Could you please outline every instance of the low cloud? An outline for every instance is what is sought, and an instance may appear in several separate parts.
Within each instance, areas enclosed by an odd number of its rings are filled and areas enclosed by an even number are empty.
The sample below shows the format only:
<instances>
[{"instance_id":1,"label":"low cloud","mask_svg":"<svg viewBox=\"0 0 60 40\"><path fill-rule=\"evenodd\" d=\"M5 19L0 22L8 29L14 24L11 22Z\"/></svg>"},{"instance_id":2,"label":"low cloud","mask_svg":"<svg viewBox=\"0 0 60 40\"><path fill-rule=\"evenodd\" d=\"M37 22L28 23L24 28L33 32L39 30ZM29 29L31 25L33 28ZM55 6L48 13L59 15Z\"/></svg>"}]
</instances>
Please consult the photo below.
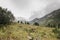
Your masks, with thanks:
<instances>
[{"instance_id":1,"label":"low cloud","mask_svg":"<svg viewBox=\"0 0 60 40\"><path fill-rule=\"evenodd\" d=\"M38 11L31 16L30 19L39 18L40 18L51 12L55 10L60 9L60 1L58 0L59 1L53 0L47 0L49 1L45 0L48 4L49 5L45 5L47 6L43 9L39 11Z\"/></svg>"}]
</instances>

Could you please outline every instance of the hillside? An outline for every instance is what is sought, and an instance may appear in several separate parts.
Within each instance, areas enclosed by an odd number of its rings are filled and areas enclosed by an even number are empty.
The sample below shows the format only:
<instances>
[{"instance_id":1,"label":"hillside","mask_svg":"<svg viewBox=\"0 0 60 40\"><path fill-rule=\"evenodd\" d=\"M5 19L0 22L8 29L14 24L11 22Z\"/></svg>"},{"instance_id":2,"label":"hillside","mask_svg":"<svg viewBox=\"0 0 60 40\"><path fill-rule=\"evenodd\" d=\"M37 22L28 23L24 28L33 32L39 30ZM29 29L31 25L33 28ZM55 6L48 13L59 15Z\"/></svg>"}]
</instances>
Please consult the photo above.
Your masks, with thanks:
<instances>
[{"instance_id":1,"label":"hillside","mask_svg":"<svg viewBox=\"0 0 60 40\"><path fill-rule=\"evenodd\" d=\"M55 24L60 24L60 21L59 21L60 20L60 9L56 10L46 15L44 17L38 19L38 22L37 19L32 20L31 23L34 23L35 22L39 23L40 25L47 25L49 22L50 24L54 24L55 25ZM54 23L56 23L54 24Z\"/></svg>"},{"instance_id":2,"label":"hillside","mask_svg":"<svg viewBox=\"0 0 60 40\"><path fill-rule=\"evenodd\" d=\"M56 36L53 32L53 29L55 28L42 27L32 25L22 24L15 23L13 24L5 26L7 27L0 28L0 40L31 40L29 39L34 40L57 40Z\"/></svg>"}]
</instances>

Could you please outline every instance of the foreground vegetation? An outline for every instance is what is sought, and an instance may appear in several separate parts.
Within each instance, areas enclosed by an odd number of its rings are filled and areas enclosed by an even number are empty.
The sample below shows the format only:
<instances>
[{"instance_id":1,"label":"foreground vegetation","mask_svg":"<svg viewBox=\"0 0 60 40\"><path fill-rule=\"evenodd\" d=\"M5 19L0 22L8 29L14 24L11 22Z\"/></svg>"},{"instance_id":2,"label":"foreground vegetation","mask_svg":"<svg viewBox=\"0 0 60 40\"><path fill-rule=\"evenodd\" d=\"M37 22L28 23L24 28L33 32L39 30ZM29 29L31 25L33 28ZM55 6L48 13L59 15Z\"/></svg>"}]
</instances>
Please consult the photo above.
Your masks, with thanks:
<instances>
[{"instance_id":1,"label":"foreground vegetation","mask_svg":"<svg viewBox=\"0 0 60 40\"><path fill-rule=\"evenodd\" d=\"M46 26L46 27L39 26L42 25L40 23L42 22L40 21L32 23L34 24L32 25L28 22L23 23L22 21L21 24L18 20L18 23L14 23L15 21L14 22L15 18L11 11L8 10L4 8L0 7L0 40L60 40L60 28L59 30L60 26L60 17L59 19L60 15L60 9L55 12L55 11L51 13L54 14L50 17L47 17L50 15L46 16L46 19L45 17L41 19L43 20L42 23L42 24ZM58 13L58 14L57 15L57 13ZM55 16L55 14L56 14L56 15ZM44 21L44 19L45 19L45 20ZM38 22L39 22L39 23L38 24ZM54 27L54 28L53 29L53 27Z\"/></svg>"},{"instance_id":2,"label":"foreground vegetation","mask_svg":"<svg viewBox=\"0 0 60 40\"><path fill-rule=\"evenodd\" d=\"M53 28L43 27L31 25L23 24L14 23L10 25L2 26L0 29L0 40L58 40L56 35L53 30L56 28Z\"/></svg>"}]
</instances>

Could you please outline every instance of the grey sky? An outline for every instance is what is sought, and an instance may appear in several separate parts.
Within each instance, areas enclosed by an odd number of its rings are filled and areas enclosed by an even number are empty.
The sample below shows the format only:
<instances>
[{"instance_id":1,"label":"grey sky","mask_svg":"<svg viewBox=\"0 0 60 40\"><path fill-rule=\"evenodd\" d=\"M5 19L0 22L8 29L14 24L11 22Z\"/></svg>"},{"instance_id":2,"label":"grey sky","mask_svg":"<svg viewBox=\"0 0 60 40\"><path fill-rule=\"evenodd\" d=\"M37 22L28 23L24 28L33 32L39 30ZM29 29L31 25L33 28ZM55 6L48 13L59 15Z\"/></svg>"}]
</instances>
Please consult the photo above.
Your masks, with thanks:
<instances>
[{"instance_id":1,"label":"grey sky","mask_svg":"<svg viewBox=\"0 0 60 40\"><path fill-rule=\"evenodd\" d=\"M46 14L47 13L43 13L45 12L45 8L49 5L53 3L56 4L54 3L59 3L60 5L60 0L0 0L0 6L5 7L3 8L7 8L12 11L16 18L17 17L21 17L19 16L26 18L27 19L33 15L34 17L33 18L38 16L39 14L39 18L40 17ZM46 10L47 10L47 9L46 8Z\"/></svg>"}]
</instances>

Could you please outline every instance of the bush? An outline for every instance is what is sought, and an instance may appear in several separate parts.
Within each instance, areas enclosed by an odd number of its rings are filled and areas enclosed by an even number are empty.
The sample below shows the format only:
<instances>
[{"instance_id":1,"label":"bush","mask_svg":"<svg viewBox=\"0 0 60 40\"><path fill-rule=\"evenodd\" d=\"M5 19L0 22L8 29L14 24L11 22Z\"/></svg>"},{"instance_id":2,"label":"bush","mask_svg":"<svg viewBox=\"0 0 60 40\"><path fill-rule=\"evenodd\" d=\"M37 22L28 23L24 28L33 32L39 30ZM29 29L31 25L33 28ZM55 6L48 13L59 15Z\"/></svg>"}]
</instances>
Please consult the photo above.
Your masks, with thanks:
<instances>
[{"instance_id":1,"label":"bush","mask_svg":"<svg viewBox=\"0 0 60 40\"><path fill-rule=\"evenodd\" d=\"M53 31L58 39L60 39L60 30L56 28L53 30Z\"/></svg>"},{"instance_id":2,"label":"bush","mask_svg":"<svg viewBox=\"0 0 60 40\"><path fill-rule=\"evenodd\" d=\"M29 24L29 22L26 23Z\"/></svg>"},{"instance_id":3,"label":"bush","mask_svg":"<svg viewBox=\"0 0 60 40\"><path fill-rule=\"evenodd\" d=\"M19 24L19 21L18 22Z\"/></svg>"},{"instance_id":4,"label":"bush","mask_svg":"<svg viewBox=\"0 0 60 40\"><path fill-rule=\"evenodd\" d=\"M35 22L33 25L39 26L39 23Z\"/></svg>"},{"instance_id":5,"label":"bush","mask_svg":"<svg viewBox=\"0 0 60 40\"><path fill-rule=\"evenodd\" d=\"M22 20L21 23L22 24L23 24Z\"/></svg>"},{"instance_id":6,"label":"bush","mask_svg":"<svg viewBox=\"0 0 60 40\"><path fill-rule=\"evenodd\" d=\"M55 28L56 27L55 24L47 24L47 27L54 27Z\"/></svg>"}]
</instances>

